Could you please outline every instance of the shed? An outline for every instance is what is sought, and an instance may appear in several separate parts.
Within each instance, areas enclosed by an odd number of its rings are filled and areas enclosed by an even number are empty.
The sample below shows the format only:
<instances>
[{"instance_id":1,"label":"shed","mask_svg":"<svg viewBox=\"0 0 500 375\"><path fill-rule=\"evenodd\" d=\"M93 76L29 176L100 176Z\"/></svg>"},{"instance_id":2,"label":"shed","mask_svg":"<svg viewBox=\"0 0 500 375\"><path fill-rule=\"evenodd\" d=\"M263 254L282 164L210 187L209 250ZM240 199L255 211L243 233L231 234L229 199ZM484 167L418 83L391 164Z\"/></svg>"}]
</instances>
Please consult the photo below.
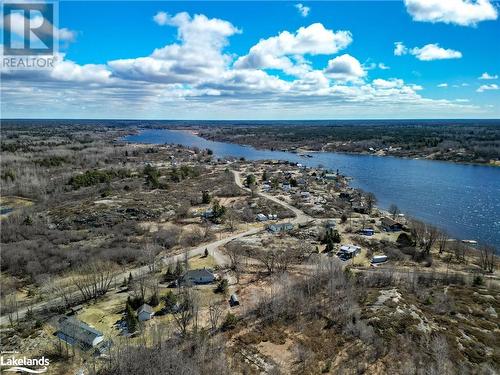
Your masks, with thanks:
<instances>
[{"instance_id":1,"label":"shed","mask_svg":"<svg viewBox=\"0 0 500 375\"><path fill-rule=\"evenodd\" d=\"M104 335L100 332L81 321L73 317L62 317L59 321L59 329L56 335L58 337L71 345L78 346L83 349L87 349L95 347L104 340Z\"/></svg>"},{"instance_id":2,"label":"shed","mask_svg":"<svg viewBox=\"0 0 500 375\"><path fill-rule=\"evenodd\" d=\"M143 304L137 311L138 320L140 321L144 321L149 320L153 317L154 313L154 312L151 306L147 304Z\"/></svg>"},{"instance_id":3,"label":"shed","mask_svg":"<svg viewBox=\"0 0 500 375\"><path fill-rule=\"evenodd\" d=\"M231 307L238 306L240 305L238 297L234 292L230 297L229 302L229 303Z\"/></svg>"}]
</instances>

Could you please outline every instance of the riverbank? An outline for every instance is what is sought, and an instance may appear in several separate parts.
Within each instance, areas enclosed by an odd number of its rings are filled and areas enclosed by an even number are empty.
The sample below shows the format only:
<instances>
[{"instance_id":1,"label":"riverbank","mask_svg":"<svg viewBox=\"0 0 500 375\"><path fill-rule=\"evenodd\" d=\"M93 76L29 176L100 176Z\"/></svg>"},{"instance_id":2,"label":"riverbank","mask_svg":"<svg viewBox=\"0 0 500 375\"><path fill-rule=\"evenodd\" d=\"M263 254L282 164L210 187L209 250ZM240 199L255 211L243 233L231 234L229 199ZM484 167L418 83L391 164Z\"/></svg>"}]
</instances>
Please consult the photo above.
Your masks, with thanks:
<instances>
[{"instance_id":1,"label":"riverbank","mask_svg":"<svg viewBox=\"0 0 500 375\"><path fill-rule=\"evenodd\" d=\"M500 248L500 222L495 220L500 212L500 198L496 191L500 183L500 174L498 168L423 160L417 160L389 157L379 157L368 155L357 155L326 152L309 153L313 157L302 157L297 154L279 151L259 150L250 146L245 147L237 144L211 141L187 132L162 129L145 129L137 135L125 138L129 142L160 144L171 143L211 150L217 158L244 158L248 160L283 160L311 167L322 166L328 170L339 171L353 177L352 186L376 194L381 209L388 209L391 204L395 204L407 215L431 223L436 223L451 236L457 238L478 240Z\"/></svg>"}]
</instances>

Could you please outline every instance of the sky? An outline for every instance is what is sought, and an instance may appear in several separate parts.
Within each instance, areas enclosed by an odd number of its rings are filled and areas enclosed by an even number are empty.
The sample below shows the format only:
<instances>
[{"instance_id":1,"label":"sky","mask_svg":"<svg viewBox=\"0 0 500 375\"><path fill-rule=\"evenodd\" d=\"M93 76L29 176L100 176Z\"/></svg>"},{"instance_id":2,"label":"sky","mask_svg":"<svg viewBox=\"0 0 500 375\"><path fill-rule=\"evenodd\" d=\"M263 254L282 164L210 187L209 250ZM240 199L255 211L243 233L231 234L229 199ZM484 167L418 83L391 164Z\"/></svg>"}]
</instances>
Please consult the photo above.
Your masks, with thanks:
<instances>
[{"instance_id":1,"label":"sky","mask_svg":"<svg viewBox=\"0 0 500 375\"><path fill-rule=\"evenodd\" d=\"M322 1L318 2L272 1L137 2L129 1L60 1L59 6L59 54L54 69L24 71L1 67L1 118L118 118L143 119L279 119L500 118L500 92L499 3L488 0L405 0L401 1Z\"/></svg>"}]
</instances>

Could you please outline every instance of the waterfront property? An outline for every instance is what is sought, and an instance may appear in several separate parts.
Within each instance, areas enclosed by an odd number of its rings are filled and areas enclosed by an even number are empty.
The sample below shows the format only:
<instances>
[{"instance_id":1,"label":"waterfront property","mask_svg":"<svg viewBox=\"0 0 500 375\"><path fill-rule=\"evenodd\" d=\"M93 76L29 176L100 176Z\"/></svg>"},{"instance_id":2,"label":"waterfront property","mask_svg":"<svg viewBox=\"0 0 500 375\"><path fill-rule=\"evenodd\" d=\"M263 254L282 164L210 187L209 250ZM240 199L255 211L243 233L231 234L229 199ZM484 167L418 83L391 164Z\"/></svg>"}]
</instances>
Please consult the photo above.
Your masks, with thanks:
<instances>
[{"instance_id":1,"label":"waterfront property","mask_svg":"<svg viewBox=\"0 0 500 375\"><path fill-rule=\"evenodd\" d=\"M385 217L381 219L381 224L384 230L388 232L393 232L400 231L403 229L403 225L400 223L388 217Z\"/></svg>"}]
</instances>

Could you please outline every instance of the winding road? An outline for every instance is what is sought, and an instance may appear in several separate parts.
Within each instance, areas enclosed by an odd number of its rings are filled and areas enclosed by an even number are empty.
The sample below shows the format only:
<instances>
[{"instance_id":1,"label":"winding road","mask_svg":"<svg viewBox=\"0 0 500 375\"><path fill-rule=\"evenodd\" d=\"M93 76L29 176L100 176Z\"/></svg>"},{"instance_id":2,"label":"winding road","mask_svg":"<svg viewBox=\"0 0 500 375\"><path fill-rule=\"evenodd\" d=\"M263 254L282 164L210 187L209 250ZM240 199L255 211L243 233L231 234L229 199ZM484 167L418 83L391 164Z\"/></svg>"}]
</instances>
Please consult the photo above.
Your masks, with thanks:
<instances>
[{"instance_id":1,"label":"winding road","mask_svg":"<svg viewBox=\"0 0 500 375\"><path fill-rule=\"evenodd\" d=\"M214 258L216 263L220 265L229 264L229 258L218 249L233 240L258 233L264 230L263 225L262 227L254 228L241 232L232 235L212 242L195 247L187 251L188 258L204 254L206 248ZM288 221L294 224L302 224L314 220L309 215L285 202L269 194L262 192L257 192L257 195L261 196L278 204L291 211L295 214L295 218ZM51 307L52 301L42 301L32 305L20 308L16 314L21 320L25 315L30 308L33 312L41 311ZM149 272L149 266L146 265L125 271L116 276L116 280L121 280L131 274L134 278ZM171 256L164 256L159 259L165 264L173 264L179 261L183 261L187 253L182 253ZM246 191L250 191L250 189L244 186L239 172L232 170L236 185ZM8 324L9 320L7 314L0 316L0 325ZM70 294L70 298L79 294L80 292L76 291Z\"/></svg>"}]
</instances>

